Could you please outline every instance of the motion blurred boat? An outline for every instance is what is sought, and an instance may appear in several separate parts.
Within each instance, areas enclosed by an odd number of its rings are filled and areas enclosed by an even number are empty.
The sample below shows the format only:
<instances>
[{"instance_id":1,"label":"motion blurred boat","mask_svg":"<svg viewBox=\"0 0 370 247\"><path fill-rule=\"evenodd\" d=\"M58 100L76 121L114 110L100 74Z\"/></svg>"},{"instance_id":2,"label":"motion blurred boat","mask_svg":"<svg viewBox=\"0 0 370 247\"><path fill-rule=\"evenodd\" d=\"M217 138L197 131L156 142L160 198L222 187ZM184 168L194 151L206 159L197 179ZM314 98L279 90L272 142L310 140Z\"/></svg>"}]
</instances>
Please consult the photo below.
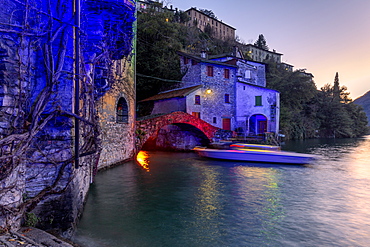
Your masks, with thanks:
<instances>
[{"instance_id":1,"label":"motion blurred boat","mask_svg":"<svg viewBox=\"0 0 370 247\"><path fill-rule=\"evenodd\" d=\"M241 161L254 162L273 163L288 164L307 164L316 159L314 155L291 152L283 151L280 150L281 147L275 146L252 144L236 143L231 145L229 149L217 149L202 147L196 147L193 149L199 156L209 158L227 160Z\"/></svg>"},{"instance_id":2,"label":"motion blurred boat","mask_svg":"<svg viewBox=\"0 0 370 247\"><path fill-rule=\"evenodd\" d=\"M236 143L235 143L230 145L230 149L237 149L241 150L245 149L262 150L279 151L281 150L280 146L267 145L255 144Z\"/></svg>"}]
</instances>

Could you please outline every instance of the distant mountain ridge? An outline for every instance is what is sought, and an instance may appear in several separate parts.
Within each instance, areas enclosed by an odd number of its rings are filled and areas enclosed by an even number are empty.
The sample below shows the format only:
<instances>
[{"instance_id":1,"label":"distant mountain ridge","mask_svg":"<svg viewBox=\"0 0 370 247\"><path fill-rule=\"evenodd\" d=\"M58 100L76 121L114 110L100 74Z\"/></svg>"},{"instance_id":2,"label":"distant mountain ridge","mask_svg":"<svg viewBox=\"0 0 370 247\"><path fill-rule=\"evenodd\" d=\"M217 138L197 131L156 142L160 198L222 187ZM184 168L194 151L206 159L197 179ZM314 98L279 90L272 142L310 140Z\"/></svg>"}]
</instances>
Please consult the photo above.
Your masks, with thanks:
<instances>
[{"instance_id":1,"label":"distant mountain ridge","mask_svg":"<svg viewBox=\"0 0 370 247\"><path fill-rule=\"evenodd\" d=\"M368 124L370 127L370 91L367 92L367 93L360 97L355 100L354 99L354 103L362 106L363 107L368 119Z\"/></svg>"}]
</instances>

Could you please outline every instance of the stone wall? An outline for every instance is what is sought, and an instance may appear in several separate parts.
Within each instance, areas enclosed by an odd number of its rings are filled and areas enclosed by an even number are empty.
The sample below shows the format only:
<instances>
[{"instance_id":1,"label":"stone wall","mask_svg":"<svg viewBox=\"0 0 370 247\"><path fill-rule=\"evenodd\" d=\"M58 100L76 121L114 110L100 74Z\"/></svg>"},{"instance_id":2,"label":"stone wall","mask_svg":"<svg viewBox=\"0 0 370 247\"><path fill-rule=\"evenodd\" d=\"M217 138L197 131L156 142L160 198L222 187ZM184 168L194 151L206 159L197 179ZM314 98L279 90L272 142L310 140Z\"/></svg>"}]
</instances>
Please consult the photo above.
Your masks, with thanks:
<instances>
[{"instance_id":1,"label":"stone wall","mask_svg":"<svg viewBox=\"0 0 370 247\"><path fill-rule=\"evenodd\" d=\"M74 69L74 51L71 25L67 25L58 35L49 51L53 57L56 69L61 69L61 73L52 75L59 76L56 84L48 91L52 93L50 100L44 104L45 108L41 115L32 120L32 105L39 98L40 92L52 82L48 69L44 67L45 55L40 47L33 47L28 39L21 39L16 35L12 36L8 33L0 32L0 137L12 134L29 133L31 123L40 123L53 113L57 114L42 129L38 130L30 141L25 154L21 154L19 163L14 158L14 168L9 176L0 180L0 227L19 227L22 220L27 221L24 212L32 213L38 220L37 226L44 228L55 228L69 235L83 209L83 205L91 182L97 170L99 160L99 169L132 157L134 149L135 111L135 91L133 75L133 60L123 56L131 52L131 40L126 40L130 46L121 53L117 53L123 47L114 47L118 50L115 54L122 63L114 62L112 69L114 77L111 87L107 87L107 91L101 90L97 93L89 79L81 80L80 102L81 112L74 112ZM4 0L4 5L10 9L0 9L0 29L15 27L11 25L4 27L2 23L8 23L12 14L12 24L22 23L24 4L15 5L13 0ZM75 132L76 120L71 114L76 113L80 118L80 152L79 165L77 168L74 158ZM121 98L126 98L129 110L127 123L117 123L117 101ZM51 2L52 11L59 11L71 15L72 11L63 11L60 4L68 10L71 10L71 1ZM1 144L0 155L11 153L11 146ZM134 9L124 14L122 18L130 18L131 24L134 19ZM101 8L112 9L107 1L98 6L92 1L93 7ZM53 21L66 17L53 13ZM44 1L31 2L42 9ZM100 132L93 128L95 121L99 121ZM44 44L45 40L41 39L36 44ZM94 98L95 94L104 94L104 96ZM114 8L115 14L120 14L118 8ZM37 7L29 9L36 12ZM101 141L96 137L99 132ZM47 14L41 16L47 19ZM57 66L61 60L61 67ZM0 162L0 169L4 168ZM19 49L14 49L15 44ZM119 4L115 0L113 4ZM90 54L86 57L94 57Z\"/></svg>"},{"instance_id":2,"label":"stone wall","mask_svg":"<svg viewBox=\"0 0 370 247\"><path fill-rule=\"evenodd\" d=\"M176 151L188 151L192 150L196 146L207 146L210 142L206 136L200 131L194 127L190 125L168 125L161 128L156 139L155 144L155 150Z\"/></svg>"},{"instance_id":3,"label":"stone wall","mask_svg":"<svg viewBox=\"0 0 370 247\"><path fill-rule=\"evenodd\" d=\"M196 135L201 137L209 140L207 141L212 141L219 128L215 127L204 121L189 114L182 112L176 112L168 114L155 117L146 119L142 119L136 122L137 135L136 142L136 149L138 153L144 145L146 149L151 149L156 146L156 141L158 134L162 128L166 129L168 125L173 125L180 126L182 130L200 133ZM184 125L190 125L193 127L187 127ZM197 129L197 131L193 130Z\"/></svg>"},{"instance_id":4,"label":"stone wall","mask_svg":"<svg viewBox=\"0 0 370 247\"><path fill-rule=\"evenodd\" d=\"M1 208L7 208L6 210L0 209L0 230L9 226L19 226L22 220L23 215L16 208L23 202L23 198L25 185L25 169L24 165L18 165L13 171L9 177L0 181L0 204Z\"/></svg>"},{"instance_id":5,"label":"stone wall","mask_svg":"<svg viewBox=\"0 0 370 247\"><path fill-rule=\"evenodd\" d=\"M35 215L38 219L37 227L44 229L57 229L67 237L71 236L72 230L76 226L77 220L82 213L84 202L91 182L94 174L94 164L96 164L96 155L91 155L79 159L79 168L75 167L73 162L69 161L73 156L72 145L73 139L58 140L48 137L47 140L38 142L36 147L29 151L29 157L24 164L26 168L25 176L25 187L22 194L24 201L40 197L34 205L30 205L27 211ZM26 216L25 221L28 221Z\"/></svg>"},{"instance_id":6,"label":"stone wall","mask_svg":"<svg viewBox=\"0 0 370 247\"><path fill-rule=\"evenodd\" d=\"M0 158L11 157L19 144L19 140L15 139L11 142L4 141L4 138L12 134L16 135L24 133L25 119L28 105L26 100L30 95L30 87L32 80L31 76L34 72L35 56L32 49L29 45L30 37L21 37L17 34L12 32L14 28L11 24L19 24L22 13L22 4L9 0L4 0L0 9L0 29L4 31L0 31L0 140L3 141L0 145ZM24 156L0 160L0 229L20 225L23 215L20 207L23 203L26 184L25 174L27 169L22 161ZM12 30L8 32L5 30Z\"/></svg>"},{"instance_id":7,"label":"stone wall","mask_svg":"<svg viewBox=\"0 0 370 247\"><path fill-rule=\"evenodd\" d=\"M231 118L231 126L235 125L234 124L234 106L236 98L235 97L235 89L234 84L236 69L232 67L224 66L220 65L216 65L205 63L201 63L201 72L198 76L204 87L200 90L201 102L201 119L215 126L222 128L222 118ZM207 76L207 66L213 66L213 76ZM224 76L224 69L230 69L230 78L225 80ZM225 102L225 94L229 94L229 102ZM216 122L214 122L214 118L216 118ZM208 93L207 90L212 90Z\"/></svg>"},{"instance_id":8,"label":"stone wall","mask_svg":"<svg viewBox=\"0 0 370 247\"><path fill-rule=\"evenodd\" d=\"M271 89L264 88L258 87L244 83L238 82L236 86L237 88L237 98L236 113L237 127L243 130L243 132L247 134L249 133L248 126L249 120L251 116L256 115L262 115L266 117L268 122L267 131L270 132L278 133L279 130L280 100L279 92ZM260 106L256 106L256 96L260 96L262 101Z\"/></svg>"},{"instance_id":9,"label":"stone wall","mask_svg":"<svg viewBox=\"0 0 370 247\"><path fill-rule=\"evenodd\" d=\"M101 146L102 148L98 165L98 169L102 169L129 159L133 158L135 147L135 101L136 97L135 90L133 65L127 61L122 63L117 64L117 66L124 66L124 73L120 74L112 89L109 90L104 96L99 99L96 109L99 116L100 129L101 133ZM128 122L119 122L117 119L117 107L118 101L122 98L127 102L128 110Z\"/></svg>"}]
</instances>

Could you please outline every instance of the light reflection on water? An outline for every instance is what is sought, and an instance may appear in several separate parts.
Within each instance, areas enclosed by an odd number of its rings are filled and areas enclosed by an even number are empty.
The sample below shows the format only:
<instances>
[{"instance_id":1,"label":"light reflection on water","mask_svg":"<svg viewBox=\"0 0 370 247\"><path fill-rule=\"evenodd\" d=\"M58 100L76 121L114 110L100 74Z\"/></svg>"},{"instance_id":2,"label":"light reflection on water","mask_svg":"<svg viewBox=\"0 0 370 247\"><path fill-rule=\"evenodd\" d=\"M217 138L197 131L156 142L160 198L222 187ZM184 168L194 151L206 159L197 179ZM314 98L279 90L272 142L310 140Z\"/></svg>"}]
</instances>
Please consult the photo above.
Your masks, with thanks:
<instances>
[{"instance_id":1,"label":"light reflection on water","mask_svg":"<svg viewBox=\"0 0 370 247\"><path fill-rule=\"evenodd\" d=\"M301 142L287 143L284 149L293 151L314 153L320 155L320 159L308 166L301 166L258 164L219 161L202 159L191 153L172 153L150 152L146 153L147 165L142 167L133 162L99 173L89 195L88 201L76 235L76 241L85 246L93 247L98 246L200 246L367 246L370 242L370 153L370 137L362 139L330 140L316 140Z\"/></svg>"},{"instance_id":2,"label":"light reflection on water","mask_svg":"<svg viewBox=\"0 0 370 247\"><path fill-rule=\"evenodd\" d=\"M141 167L142 165L143 169L145 169L148 173L150 170L150 165L149 167L150 161L150 156L149 152L145 151L141 151L137 154L136 159L136 160Z\"/></svg>"}]
</instances>

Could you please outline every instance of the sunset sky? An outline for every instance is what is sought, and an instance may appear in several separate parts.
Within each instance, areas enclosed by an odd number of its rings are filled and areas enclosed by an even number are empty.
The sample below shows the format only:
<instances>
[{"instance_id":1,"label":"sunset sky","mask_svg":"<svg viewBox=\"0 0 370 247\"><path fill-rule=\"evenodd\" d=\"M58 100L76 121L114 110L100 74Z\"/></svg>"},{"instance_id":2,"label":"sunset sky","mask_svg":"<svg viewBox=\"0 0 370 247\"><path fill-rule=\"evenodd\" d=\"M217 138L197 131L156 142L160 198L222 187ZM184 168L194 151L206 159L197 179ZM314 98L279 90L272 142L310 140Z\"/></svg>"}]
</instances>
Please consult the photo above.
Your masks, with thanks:
<instances>
[{"instance_id":1,"label":"sunset sky","mask_svg":"<svg viewBox=\"0 0 370 247\"><path fill-rule=\"evenodd\" d=\"M370 90L370 0L261 0L255 1L239 0L164 0L164 4L170 5L181 10L186 10L192 7L212 10L219 20L235 28L237 36L246 43L254 43L259 34L263 34L270 49L283 54L282 61L292 65L297 69L304 69L314 75L314 80L318 89L327 83L334 83L335 72L339 73L340 86L345 85L350 93L351 98L355 99Z\"/></svg>"}]
</instances>

